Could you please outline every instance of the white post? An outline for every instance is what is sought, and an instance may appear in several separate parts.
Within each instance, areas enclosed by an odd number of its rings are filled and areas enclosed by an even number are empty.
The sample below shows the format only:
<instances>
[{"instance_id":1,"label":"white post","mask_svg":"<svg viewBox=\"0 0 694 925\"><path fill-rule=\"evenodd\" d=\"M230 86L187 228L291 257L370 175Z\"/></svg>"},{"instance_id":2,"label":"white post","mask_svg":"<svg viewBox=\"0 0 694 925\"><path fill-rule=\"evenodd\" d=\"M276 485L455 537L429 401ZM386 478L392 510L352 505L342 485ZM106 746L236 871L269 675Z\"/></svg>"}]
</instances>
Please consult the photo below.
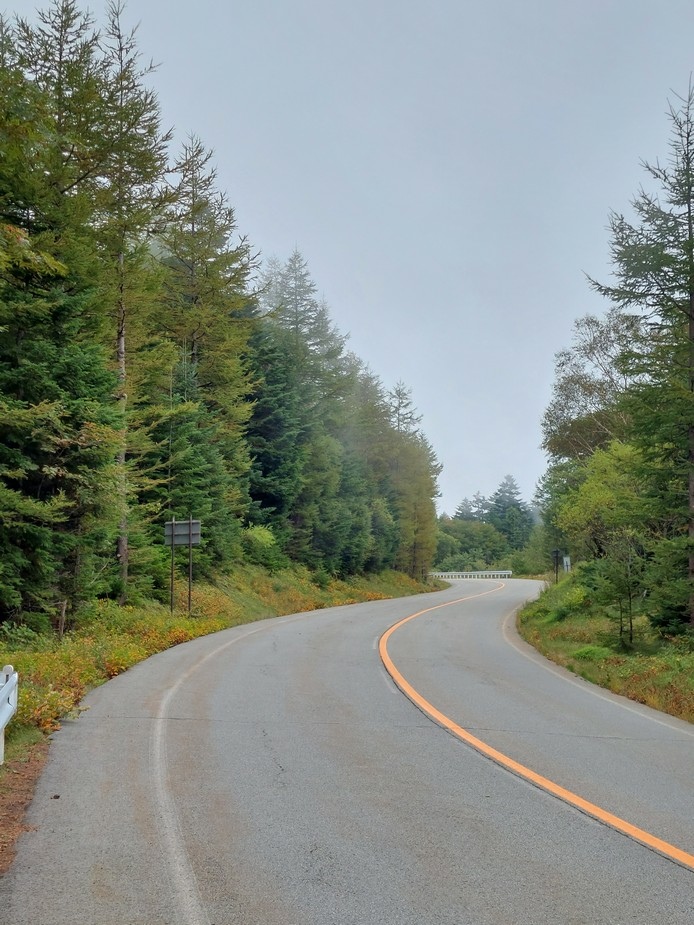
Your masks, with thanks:
<instances>
[{"instance_id":1,"label":"white post","mask_svg":"<svg viewBox=\"0 0 694 925\"><path fill-rule=\"evenodd\" d=\"M18 675L14 672L14 668L10 665L4 666L0 675L1 686L0 687L0 765L4 764L4 731L5 727L17 710Z\"/></svg>"}]
</instances>

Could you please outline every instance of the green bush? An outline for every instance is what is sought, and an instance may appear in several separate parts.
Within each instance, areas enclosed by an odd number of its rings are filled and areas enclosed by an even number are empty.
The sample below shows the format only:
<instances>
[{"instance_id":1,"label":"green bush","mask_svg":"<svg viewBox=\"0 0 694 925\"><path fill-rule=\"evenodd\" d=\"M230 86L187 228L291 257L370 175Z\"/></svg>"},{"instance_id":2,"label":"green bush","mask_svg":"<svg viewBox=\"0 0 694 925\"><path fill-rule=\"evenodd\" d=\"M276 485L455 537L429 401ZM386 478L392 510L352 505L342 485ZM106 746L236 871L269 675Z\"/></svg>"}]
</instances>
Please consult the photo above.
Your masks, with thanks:
<instances>
[{"instance_id":1,"label":"green bush","mask_svg":"<svg viewBox=\"0 0 694 925\"><path fill-rule=\"evenodd\" d=\"M566 589L562 595L560 601L554 610L556 620L563 620L589 608L591 601L585 589L581 585L566 582L565 585Z\"/></svg>"},{"instance_id":2,"label":"green bush","mask_svg":"<svg viewBox=\"0 0 694 925\"><path fill-rule=\"evenodd\" d=\"M589 644L580 648L573 653L573 658L583 661L599 661L613 656L614 652L610 649L602 646Z\"/></svg>"},{"instance_id":3,"label":"green bush","mask_svg":"<svg viewBox=\"0 0 694 925\"><path fill-rule=\"evenodd\" d=\"M28 648L35 651L47 645L51 645L52 641L50 637L40 633L23 624L2 623L0 626L0 642L5 649L23 649Z\"/></svg>"},{"instance_id":4,"label":"green bush","mask_svg":"<svg viewBox=\"0 0 694 925\"><path fill-rule=\"evenodd\" d=\"M244 529L241 536L242 544L246 560L253 564L261 566L271 571L275 571L288 566L289 561L278 545L277 540L271 528L261 525L253 525Z\"/></svg>"}]
</instances>

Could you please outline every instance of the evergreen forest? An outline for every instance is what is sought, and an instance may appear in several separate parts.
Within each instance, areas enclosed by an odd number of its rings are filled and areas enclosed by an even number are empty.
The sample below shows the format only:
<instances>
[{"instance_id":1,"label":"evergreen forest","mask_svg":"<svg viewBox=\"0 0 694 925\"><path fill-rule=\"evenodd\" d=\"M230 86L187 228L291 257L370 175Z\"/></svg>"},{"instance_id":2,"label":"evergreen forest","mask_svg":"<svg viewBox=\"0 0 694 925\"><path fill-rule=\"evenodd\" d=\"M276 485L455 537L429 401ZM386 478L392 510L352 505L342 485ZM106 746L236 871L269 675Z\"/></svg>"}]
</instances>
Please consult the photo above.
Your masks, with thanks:
<instances>
[{"instance_id":1,"label":"evergreen forest","mask_svg":"<svg viewBox=\"0 0 694 925\"><path fill-rule=\"evenodd\" d=\"M557 354L553 395L542 422L544 447L550 464L539 486L536 499L543 517L546 549L558 548L578 562L572 606L578 611L598 606L613 619L619 641L628 648L634 641L634 625L645 621L661 637L674 638L694 629L694 88L690 85L687 95L675 98L669 109L670 144L664 160L644 165L644 185L632 201L631 215L613 212L610 216L612 283L590 280L593 289L607 299L605 315L587 315L575 321L571 346Z\"/></svg>"},{"instance_id":2,"label":"evergreen forest","mask_svg":"<svg viewBox=\"0 0 694 925\"><path fill-rule=\"evenodd\" d=\"M194 517L202 522L202 542L195 555L196 576L227 574L239 563L254 563L273 571L297 563L319 576L348 576L394 569L416 578L427 577L435 551L438 460L421 430L409 389L400 381L390 390L346 345L300 251L263 263L236 223L233 208L217 181L212 152L192 135L176 150L149 82L135 33L124 28L121 0L109 2L102 28L73 0L54 0L33 21L0 18L0 583L0 619L41 629L68 624L80 607L99 598L126 601L168 598L169 554L164 544L164 523ZM177 569L187 570L187 549L181 549Z\"/></svg>"},{"instance_id":3,"label":"evergreen forest","mask_svg":"<svg viewBox=\"0 0 694 925\"><path fill-rule=\"evenodd\" d=\"M233 208L217 181L213 153L192 134L177 148L165 122L134 32L124 28L121 0L110 0L101 27L74 0L53 0L33 21L0 17L0 621L64 627L82 606L100 599L124 602L167 598L170 566L163 525L192 517L202 522L202 541L195 558L196 575L210 579L248 562L272 571L295 565L308 568L319 580L396 570L422 580L433 566L442 570L508 567L518 574L549 574L559 557L570 556L585 599L617 616L620 639L630 639L639 617L665 636L694 626L694 89L675 99L669 111L670 147L663 161L644 165L645 183L632 202L632 215L610 214L613 282L589 281L606 300L606 313L576 320L572 344L557 355L553 393L541 425L549 463L531 506L523 501L513 475L507 476L490 497L464 498L454 514L436 517L438 462L404 382L389 387L347 346L301 252L263 261L237 225ZM181 550L175 567L185 572L188 550Z\"/></svg>"},{"instance_id":4,"label":"evergreen forest","mask_svg":"<svg viewBox=\"0 0 694 925\"><path fill-rule=\"evenodd\" d=\"M635 626L644 624L659 637L670 640L694 629L694 87L675 99L669 108L670 144L664 161L644 165L645 183L632 202L631 216L615 212L609 217L613 282L588 281L607 302L602 316L587 315L574 322L572 345L556 354L553 394L542 420L543 447L550 463L539 483L532 508L523 502L514 479L509 475L489 499L478 493L462 502L453 516L439 517L436 565L442 569L512 568L522 574L551 574L566 556L577 566L559 616L600 611L615 625L613 637L624 649L635 643Z\"/></svg>"},{"instance_id":5,"label":"evergreen forest","mask_svg":"<svg viewBox=\"0 0 694 925\"><path fill-rule=\"evenodd\" d=\"M511 569L516 575L541 574L547 570L548 560L544 532L539 521L539 514L523 500L517 483L513 475L507 475L488 499L477 491L471 499L464 498L452 516L443 513L438 520L437 544L435 560L436 568L445 571L472 571L493 568Z\"/></svg>"}]
</instances>

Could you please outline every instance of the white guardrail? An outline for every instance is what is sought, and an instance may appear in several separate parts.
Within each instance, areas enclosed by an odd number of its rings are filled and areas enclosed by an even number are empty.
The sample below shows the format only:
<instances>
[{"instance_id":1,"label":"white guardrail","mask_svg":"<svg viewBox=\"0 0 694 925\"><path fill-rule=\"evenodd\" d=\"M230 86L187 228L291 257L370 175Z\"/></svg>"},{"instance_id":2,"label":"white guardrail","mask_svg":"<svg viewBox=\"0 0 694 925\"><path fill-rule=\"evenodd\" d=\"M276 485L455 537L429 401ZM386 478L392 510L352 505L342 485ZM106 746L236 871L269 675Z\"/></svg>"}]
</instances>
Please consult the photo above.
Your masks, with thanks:
<instances>
[{"instance_id":1,"label":"white guardrail","mask_svg":"<svg viewBox=\"0 0 694 925\"><path fill-rule=\"evenodd\" d=\"M446 579L482 579L486 578L493 579L503 579L512 577L512 570L481 570L479 571L436 572L430 572L430 577Z\"/></svg>"},{"instance_id":2,"label":"white guardrail","mask_svg":"<svg viewBox=\"0 0 694 925\"><path fill-rule=\"evenodd\" d=\"M3 667L0 677L0 765L4 764L4 731L6 726L17 711L18 689L18 675L14 670L13 666L8 665Z\"/></svg>"}]
</instances>

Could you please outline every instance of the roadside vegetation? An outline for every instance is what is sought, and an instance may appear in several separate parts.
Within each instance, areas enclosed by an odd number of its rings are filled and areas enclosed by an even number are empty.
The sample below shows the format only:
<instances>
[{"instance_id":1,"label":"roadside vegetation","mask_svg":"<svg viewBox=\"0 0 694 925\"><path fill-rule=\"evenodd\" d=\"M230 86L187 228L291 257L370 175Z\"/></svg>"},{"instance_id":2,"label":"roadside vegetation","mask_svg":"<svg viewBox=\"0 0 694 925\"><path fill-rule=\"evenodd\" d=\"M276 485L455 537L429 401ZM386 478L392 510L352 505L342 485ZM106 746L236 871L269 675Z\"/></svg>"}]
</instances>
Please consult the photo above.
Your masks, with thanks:
<instances>
[{"instance_id":1,"label":"roadside vegetation","mask_svg":"<svg viewBox=\"0 0 694 925\"><path fill-rule=\"evenodd\" d=\"M438 518L437 541L433 567L439 571L474 571L492 569L510 569L515 575L530 576L541 574L548 568L551 557L548 536L541 522L539 511L523 501L516 479L510 473L502 481L494 493L487 498L478 491L469 499L464 497L451 517L445 512Z\"/></svg>"},{"instance_id":2,"label":"roadside vegetation","mask_svg":"<svg viewBox=\"0 0 694 925\"><path fill-rule=\"evenodd\" d=\"M207 634L268 617L431 591L438 586L434 583L423 585L396 571L366 578L318 580L307 569L295 568L272 573L249 565L216 585L199 583L193 587L191 616L187 612L187 585L180 583L176 587L178 608L172 615L169 608L155 603L122 606L106 599L80 611L71 630L61 638L55 632L39 633L23 625L0 624L0 662L13 665L20 675L19 711L6 730L6 761L21 758L25 749L59 727L62 718L79 713L80 703L86 692L157 652Z\"/></svg>"},{"instance_id":3,"label":"roadside vegetation","mask_svg":"<svg viewBox=\"0 0 694 925\"><path fill-rule=\"evenodd\" d=\"M597 592L590 568L584 567L558 583L550 585L538 599L525 606L519 614L518 625L521 636L545 656L587 680L633 700L689 722L694 722L694 634L686 633L670 636L653 627L646 601L632 611L630 623L618 605L605 605Z\"/></svg>"},{"instance_id":4,"label":"roadside vegetation","mask_svg":"<svg viewBox=\"0 0 694 925\"><path fill-rule=\"evenodd\" d=\"M594 683L694 723L694 87L691 82L685 96L675 98L669 109L670 137L666 160L644 164L646 182L632 202L631 217L615 211L610 217L613 283L590 282L594 290L607 298L610 307L603 317L588 315L575 321L572 346L557 353L553 394L543 419L543 445L550 462L535 498L542 522L544 552L560 565L568 556L575 570L520 614L520 631L539 651Z\"/></svg>"}]
</instances>

